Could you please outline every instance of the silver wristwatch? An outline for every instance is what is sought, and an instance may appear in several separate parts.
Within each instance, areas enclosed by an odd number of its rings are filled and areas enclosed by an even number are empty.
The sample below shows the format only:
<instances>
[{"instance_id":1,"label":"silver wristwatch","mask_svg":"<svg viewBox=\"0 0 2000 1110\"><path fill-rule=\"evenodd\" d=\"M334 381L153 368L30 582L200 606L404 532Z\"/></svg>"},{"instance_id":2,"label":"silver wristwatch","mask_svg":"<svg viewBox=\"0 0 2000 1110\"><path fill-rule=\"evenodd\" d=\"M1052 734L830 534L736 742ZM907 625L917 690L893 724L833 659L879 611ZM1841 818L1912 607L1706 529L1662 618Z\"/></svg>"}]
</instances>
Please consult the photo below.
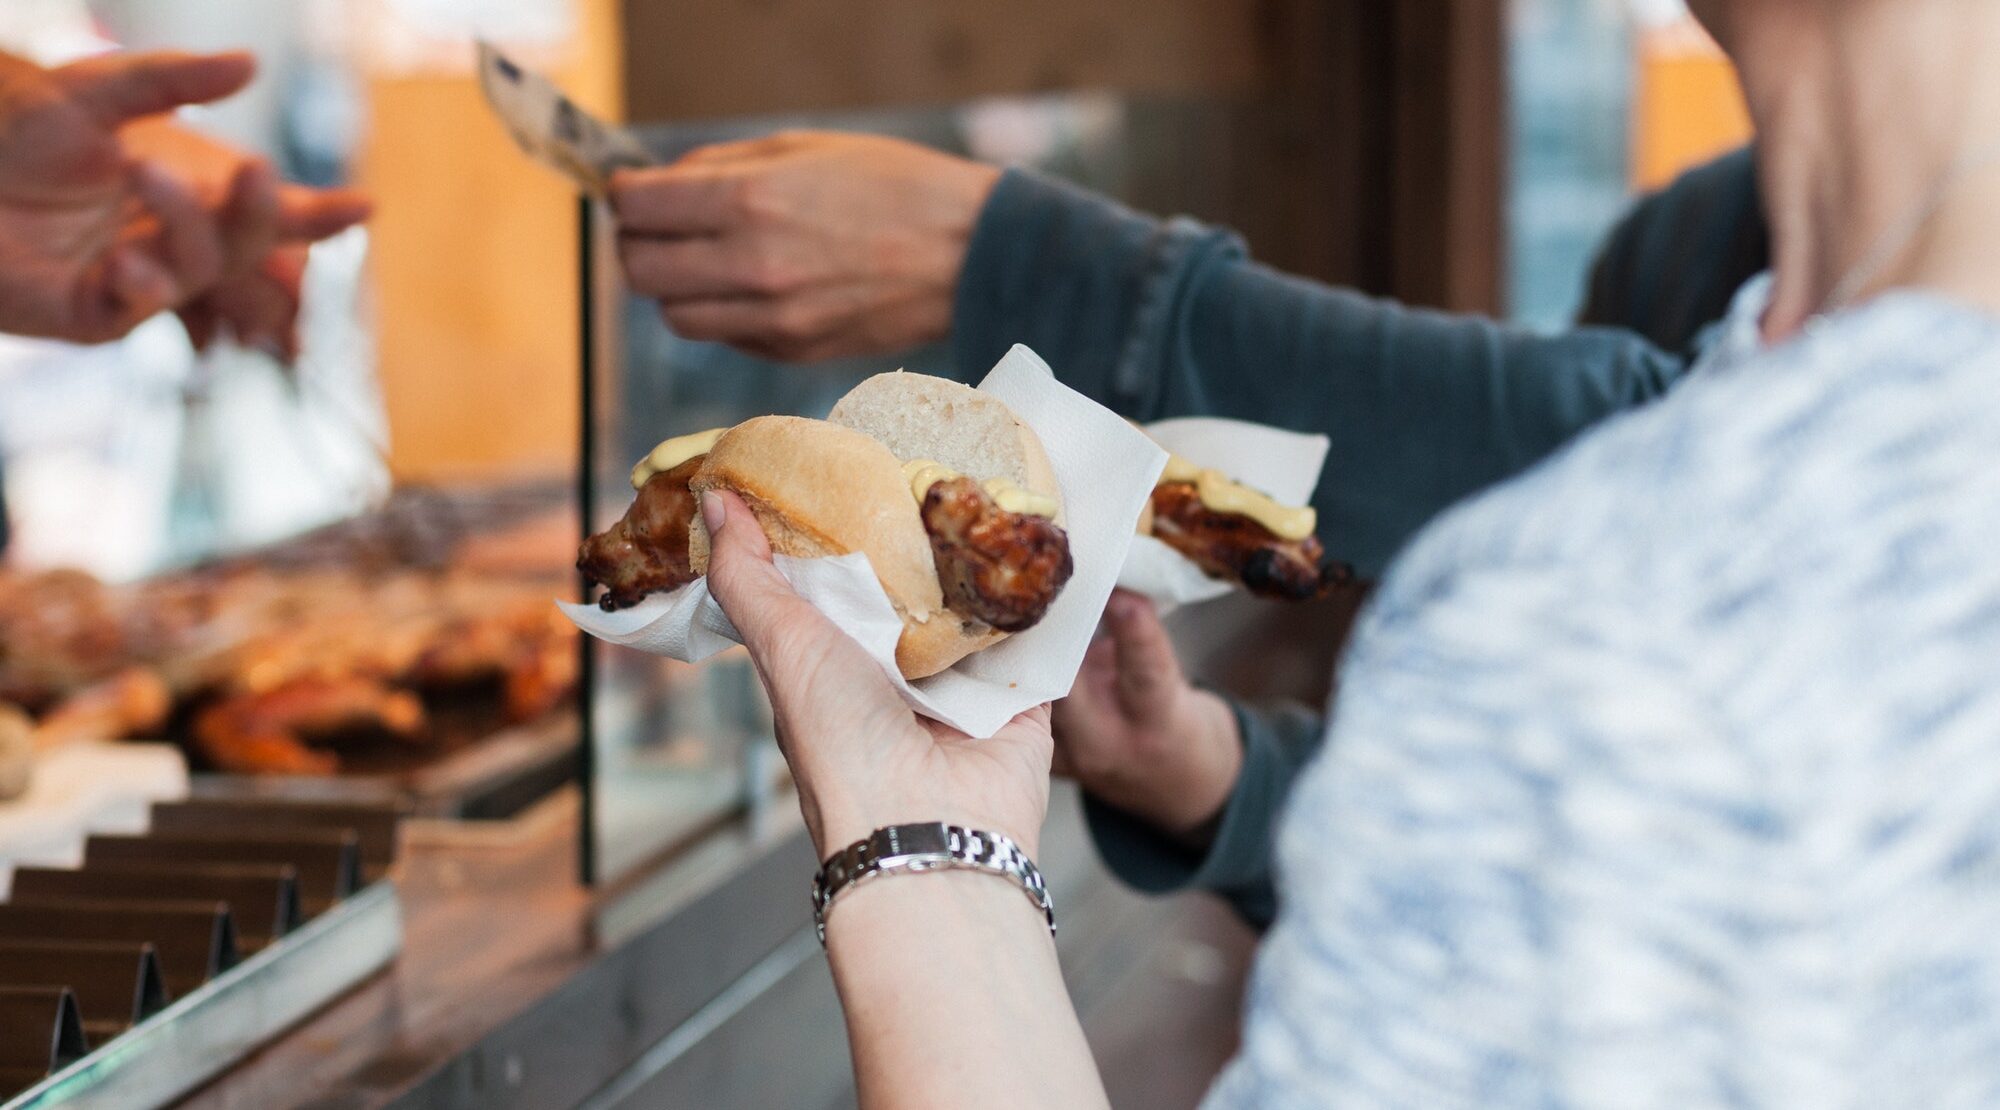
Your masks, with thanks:
<instances>
[{"instance_id":1,"label":"silver wristwatch","mask_svg":"<svg viewBox=\"0 0 2000 1110\"><path fill-rule=\"evenodd\" d=\"M1052 935L1056 928L1053 907L1042 876L1036 866L1009 836L971 830L939 822L888 826L834 854L824 862L813 882L812 897L815 926L822 946L826 941L825 921L829 906L841 893L856 884L880 875L946 869L978 870L1002 876L1018 884L1043 912Z\"/></svg>"}]
</instances>

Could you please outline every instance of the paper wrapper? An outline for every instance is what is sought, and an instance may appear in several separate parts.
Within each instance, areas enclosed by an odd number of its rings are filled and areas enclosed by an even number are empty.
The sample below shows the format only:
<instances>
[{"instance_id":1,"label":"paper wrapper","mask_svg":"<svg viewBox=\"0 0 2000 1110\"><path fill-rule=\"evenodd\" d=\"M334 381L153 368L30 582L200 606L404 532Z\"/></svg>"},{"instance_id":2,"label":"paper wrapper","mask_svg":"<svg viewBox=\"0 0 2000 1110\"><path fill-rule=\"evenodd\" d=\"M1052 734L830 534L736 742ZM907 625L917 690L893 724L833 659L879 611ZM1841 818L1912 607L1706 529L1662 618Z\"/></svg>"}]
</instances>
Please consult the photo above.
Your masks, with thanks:
<instances>
[{"instance_id":1,"label":"paper wrapper","mask_svg":"<svg viewBox=\"0 0 2000 1110\"><path fill-rule=\"evenodd\" d=\"M1016 345L978 387L1008 404L1039 436L1062 488L1075 573L1041 622L935 676L913 682L901 678L894 660L901 623L863 553L815 560L778 556L776 565L798 592L864 647L880 663L906 701L919 712L975 737L990 737L1020 712L1067 695L1134 537L1137 520L1166 461L1166 452L1118 416L1056 381L1046 364L1028 348ZM687 662L696 662L741 641L702 580L613 614L589 605L561 603L562 610L584 631L603 640Z\"/></svg>"},{"instance_id":2,"label":"paper wrapper","mask_svg":"<svg viewBox=\"0 0 2000 1110\"><path fill-rule=\"evenodd\" d=\"M1147 432L1167 450L1205 468L1213 468L1285 505L1307 505L1317 485L1331 441L1325 436L1303 434L1253 423L1213 418L1181 418L1148 425ZM1219 598L1239 588L1234 583L1210 577L1189 559L1152 536L1139 536L1128 552L1117 586L1149 597L1162 614L1182 606Z\"/></svg>"}]
</instances>

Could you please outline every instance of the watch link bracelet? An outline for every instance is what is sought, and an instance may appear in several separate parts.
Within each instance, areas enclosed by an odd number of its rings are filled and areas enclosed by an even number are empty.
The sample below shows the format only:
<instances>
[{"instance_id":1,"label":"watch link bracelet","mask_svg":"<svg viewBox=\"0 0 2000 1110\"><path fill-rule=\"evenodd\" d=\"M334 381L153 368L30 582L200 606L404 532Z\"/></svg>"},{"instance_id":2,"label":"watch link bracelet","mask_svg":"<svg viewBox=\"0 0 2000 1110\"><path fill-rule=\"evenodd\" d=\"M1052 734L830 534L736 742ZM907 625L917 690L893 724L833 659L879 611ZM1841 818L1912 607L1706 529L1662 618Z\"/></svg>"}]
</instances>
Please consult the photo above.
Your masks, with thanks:
<instances>
[{"instance_id":1,"label":"watch link bracelet","mask_svg":"<svg viewBox=\"0 0 2000 1110\"><path fill-rule=\"evenodd\" d=\"M887 826L833 854L823 864L814 880L812 894L815 927L822 946L826 943L825 919L830 906L841 893L861 882L885 874L953 869L982 871L1004 877L1019 885L1044 914L1052 935L1056 928L1054 910L1040 871L1014 841L1006 836L936 822Z\"/></svg>"}]
</instances>

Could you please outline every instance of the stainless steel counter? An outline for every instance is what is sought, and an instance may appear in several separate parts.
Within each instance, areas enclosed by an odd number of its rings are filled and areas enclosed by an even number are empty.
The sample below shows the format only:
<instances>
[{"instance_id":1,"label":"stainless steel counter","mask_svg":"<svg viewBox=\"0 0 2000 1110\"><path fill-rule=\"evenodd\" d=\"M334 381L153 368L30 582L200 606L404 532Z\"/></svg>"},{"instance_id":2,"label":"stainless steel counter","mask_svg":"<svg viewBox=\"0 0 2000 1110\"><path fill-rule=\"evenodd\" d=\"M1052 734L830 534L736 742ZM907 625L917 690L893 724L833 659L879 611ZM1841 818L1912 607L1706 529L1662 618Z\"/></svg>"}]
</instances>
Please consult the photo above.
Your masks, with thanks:
<instances>
[{"instance_id":1,"label":"stainless steel counter","mask_svg":"<svg viewBox=\"0 0 2000 1110\"><path fill-rule=\"evenodd\" d=\"M794 810L785 804L760 822L728 825L682 850L671 863L626 888L592 896L572 883L574 799L560 798L495 832L471 833L463 825L417 823L406 832L406 860L397 879L407 922L403 955L385 973L186 1101L195 1107L403 1107L429 1110L700 1105L705 1108L839 1107L854 1101L844 1032L826 964L812 936L806 894L813 858ZM1071 988L1119 1106L1190 1106L1233 1045L1236 999L1250 938L1220 907L1202 898L1145 901L1114 885L1090 851L1072 790L1058 789L1041 860L1063 921L1058 945Z\"/></svg>"}]
</instances>

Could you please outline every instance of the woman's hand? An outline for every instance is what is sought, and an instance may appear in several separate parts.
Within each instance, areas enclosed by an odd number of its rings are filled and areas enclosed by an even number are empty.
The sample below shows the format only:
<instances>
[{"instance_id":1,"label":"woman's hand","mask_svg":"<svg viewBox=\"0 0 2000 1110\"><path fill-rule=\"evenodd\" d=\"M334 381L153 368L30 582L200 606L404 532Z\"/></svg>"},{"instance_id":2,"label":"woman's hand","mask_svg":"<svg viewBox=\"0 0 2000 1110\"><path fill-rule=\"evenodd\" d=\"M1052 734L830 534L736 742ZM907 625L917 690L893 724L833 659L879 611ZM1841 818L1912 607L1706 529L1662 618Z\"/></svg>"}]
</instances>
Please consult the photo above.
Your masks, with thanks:
<instances>
[{"instance_id":1,"label":"woman's hand","mask_svg":"<svg viewBox=\"0 0 2000 1110\"><path fill-rule=\"evenodd\" d=\"M1148 599L1120 590L1109 601L1098 638L1092 643L1070 696L1054 706L1055 772L1075 779L1096 797L1177 837L1195 839L1227 802L1242 767L1242 743L1234 713L1218 695L1192 687L1182 672L1172 642Z\"/></svg>"},{"instance_id":2,"label":"woman's hand","mask_svg":"<svg viewBox=\"0 0 2000 1110\"><path fill-rule=\"evenodd\" d=\"M917 715L903 702L875 659L796 593L773 565L765 533L747 507L731 493L708 493L702 497L702 513L713 539L708 587L741 634L773 703L778 739L795 777L808 827L822 858L888 824L940 821L1011 836L1032 858L1047 809L1052 741L1046 707L1022 715L991 739L975 740Z\"/></svg>"},{"instance_id":3,"label":"woman's hand","mask_svg":"<svg viewBox=\"0 0 2000 1110\"><path fill-rule=\"evenodd\" d=\"M1107 1099L1064 985L1053 939L1031 902L1009 883L990 875L947 870L868 884L840 897L828 915L826 940L834 981L844 1006L861 1106L1106 1107ZM713 542L707 584L742 636L771 696L780 742L794 773L808 824L822 859L883 825L941 820L1010 836L1033 858L1047 807L1052 742L1046 707L1022 715L991 739L975 740L913 715L876 661L795 592L772 564L765 534L747 507L732 494L707 493L701 508Z\"/></svg>"},{"instance_id":4,"label":"woman's hand","mask_svg":"<svg viewBox=\"0 0 2000 1110\"><path fill-rule=\"evenodd\" d=\"M664 320L683 338L720 341L778 361L805 361L899 350L942 338L949 332L956 286L974 226L1000 171L901 140L855 134L793 132L700 149L665 167L622 171L613 178L610 196L619 221L621 261L633 290L660 300Z\"/></svg>"}]
</instances>

